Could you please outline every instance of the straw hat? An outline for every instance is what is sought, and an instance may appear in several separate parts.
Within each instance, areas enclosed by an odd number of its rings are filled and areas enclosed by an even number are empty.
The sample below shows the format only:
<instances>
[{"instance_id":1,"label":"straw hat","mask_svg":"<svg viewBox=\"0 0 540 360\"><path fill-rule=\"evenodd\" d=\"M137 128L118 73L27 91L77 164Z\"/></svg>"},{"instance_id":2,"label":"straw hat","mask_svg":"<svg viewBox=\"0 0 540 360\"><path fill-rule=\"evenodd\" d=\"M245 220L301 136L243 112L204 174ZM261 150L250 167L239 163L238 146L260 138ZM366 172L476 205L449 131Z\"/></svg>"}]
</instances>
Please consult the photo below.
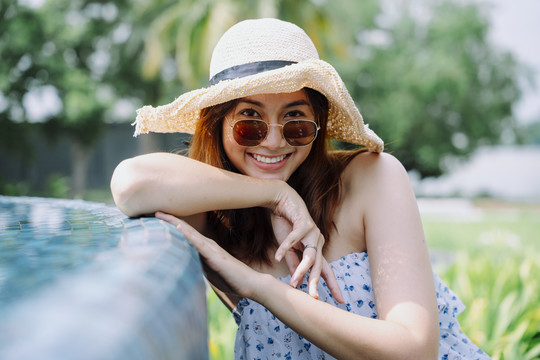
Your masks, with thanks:
<instances>
[{"instance_id":1,"label":"straw hat","mask_svg":"<svg viewBox=\"0 0 540 360\"><path fill-rule=\"evenodd\" d=\"M365 146L371 152L382 152L384 147L382 140L364 123L361 115L339 75L331 65L320 59L313 43L304 31L296 25L276 19L243 20L231 27L220 39L213 52L210 65L210 86L183 94L169 104L157 107L145 106L137 111L135 136L150 132L179 132L194 133L201 109L235 99L259 94L295 92L305 87L309 87L325 95L329 102L329 117L327 127L327 137Z\"/></svg>"}]
</instances>

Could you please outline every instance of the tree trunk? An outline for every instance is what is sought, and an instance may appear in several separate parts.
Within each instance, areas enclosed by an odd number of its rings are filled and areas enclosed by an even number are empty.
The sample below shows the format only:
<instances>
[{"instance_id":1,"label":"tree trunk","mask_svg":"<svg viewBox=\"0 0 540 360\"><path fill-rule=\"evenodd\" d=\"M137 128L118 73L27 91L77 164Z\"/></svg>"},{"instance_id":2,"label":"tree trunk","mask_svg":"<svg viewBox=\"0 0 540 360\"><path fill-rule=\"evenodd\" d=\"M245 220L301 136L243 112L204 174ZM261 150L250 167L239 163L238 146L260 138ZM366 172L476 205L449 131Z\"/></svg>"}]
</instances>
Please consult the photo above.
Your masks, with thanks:
<instances>
[{"instance_id":1,"label":"tree trunk","mask_svg":"<svg viewBox=\"0 0 540 360\"><path fill-rule=\"evenodd\" d=\"M91 152L89 148L84 146L79 140L72 138L71 141L71 150L72 148L71 157L71 198L82 198L86 187L86 182L89 160Z\"/></svg>"}]
</instances>

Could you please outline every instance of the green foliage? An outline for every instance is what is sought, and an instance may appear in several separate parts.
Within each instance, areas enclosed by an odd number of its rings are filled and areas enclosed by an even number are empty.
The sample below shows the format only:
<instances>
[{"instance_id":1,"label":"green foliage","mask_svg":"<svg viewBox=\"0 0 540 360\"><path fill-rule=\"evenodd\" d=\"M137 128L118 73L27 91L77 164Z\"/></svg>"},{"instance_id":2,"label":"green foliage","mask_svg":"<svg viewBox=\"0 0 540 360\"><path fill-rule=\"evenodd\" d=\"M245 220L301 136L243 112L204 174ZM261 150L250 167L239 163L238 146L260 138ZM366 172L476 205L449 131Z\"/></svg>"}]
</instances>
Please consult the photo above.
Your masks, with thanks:
<instances>
[{"instance_id":1,"label":"green foliage","mask_svg":"<svg viewBox=\"0 0 540 360\"><path fill-rule=\"evenodd\" d=\"M540 253L540 244L537 240L540 232L540 213L536 204L492 205L494 201L477 201L476 206L484 209L480 212L465 213L456 218L450 216L443 218L436 216L423 216L423 222L424 228L430 247L445 251L455 251L480 252L485 251L486 247L492 252L504 252L510 249L527 249L533 252Z\"/></svg>"},{"instance_id":2,"label":"green foliage","mask_svg":"<svg viewBox=\"0 0 540 360\"><path fill-rule=\"evenodd\" d=\"M65 135L88 147L100 137L106 121L133 120L138 105L167 103L183 92L206 85L211 52L222 32L241 19L273 16L296 23L306 30L320 51L320 57L333 63L341 74L367 122L385 140L387 150L395 154L409 170L416 169L421 176L435 176L444 171L442 159L448 155L464 157L480 145L499 143L502 134L516 131L511 108L521 94L517 83L523 71L511 55L498 50L487 39L489 25L483 8L477 3L448 0L408 0L382 5L382 1L340 2L301 0L217 0L153 1L47 0L42 7L30 8L15 0L5 0L0 5L0 44L0 122L44 121L43 132L52 139ZM24 102L32 92L43 90L53 91L59 99L61 108L40 119L31 119ZM133 105L132 117L117 119L112 111L119 100L127 101ZM20 146L12 146L9 151L19 154L26 151ZM20 144L24 144L24 135L20 134Z\"/></svg>"},{"instance_id":3,"label":"green foliage","mask_svg":"<svg viewBox=\"0 0 540 360\"><path fill-rule=\"evenodd\" d=\"M52 118L59 124L55 130L70 136L88 145L96 141L103 128L103 115L110 103L99 98L96 90L102 78L92 63L96 56L98 40L112 31L110 24L106 19L86 17L85 13L94 4L68 1L48 1L42 7L35 9L26 7L12 0L4 9L1 20L4 35L0 41L0 49L3 55L0 70L1 78L7 78L8 82L2 82L0 90L8 99L8 106L0 116L15 122L28 121L46 122ZM56 90L61 102L61 108L54 113L44 115L45 119L32 119L28 117L28 109L24 104L24 99L33 92L46 87Z\"/></svg>"},{"instance_id":4,"label":"green foliage","mask_svg":"<svg viewBox=\"0 0 540 360\"><path fill-rule=\"evenodd\" d=\"M142 60L143 38L141 33L146 31L148 21L145 14L136 13L137 3L126 0L104 2L100 0L46 0L42 4L22 1L10 0L0 3L0 51L2 58L0 65L0 124L4 130L0 136L3 150L30 163L32 159L29 143L27 122L40 122L40 133L52 142L66 136L84 152L88 152L102 135L107 122L134 120L136 107L145 103L159 103L162 95L167 90L167 81L143 79L140 69ZM71 162L80 164L79 168L84 170L72 173L73 188L83 191L87 157L80 156ZM114 110L117 103L122 100L132 105L132 115L118 119ZM41 98L33 103L29 100L41 94Z\"/></svg>"},{"instance_id":5,"label":"green foliage","mask_svg":"<svg viewBox=\"0 0 540 360\"><path fill-rule=\"evenodd\" d=\"M460 317L460 322L463 330L475 342L482 345L483 350L490 354L493 359L538 359L540 355L540 286L538 279L540 272L540 256L536 253L528 253L508 252L495 254L489 252L472 255L461 254L456 262L444 275L447 283L461 298L469 306Z\"/></svg>"},{"instance_id":6,"label":"green foliage","mask_svg":"<svg viewBox=\"0 0 540 360\"><path fill-rule=\"evenodd\" d=\"M23 182L11 183L2 181L2 179L0 179L0 194L7 196L25 196L29 195L29 187L27 183Z\"/></svg>"},{"instance_id":7,"label":"green foliage","mask_svg":"<svg viewBox=\"0 0 540 360\"><path fill-rule=\"evenodd\" d=\"M458 294L468 308L458 318L464 332L495 360L524 359L540 359L540 284L538 280L540 273L540 246L537 240L540 229L539 208L537 204L506 204L489 201L476 203L476 208L481 210L474 215L464 216L459 219L446 218L423 217L425 233L431 249L436 249L452 255L452 266L437 266L436 270L444 281Z\"/></svg>"},{"instance_id":8,"label":"green foliage","mask_svg":"<svg viewBox=\"0 0 540 360\"><path fill-rule=\"evenodd\" d=\"M172 59L176 64L175 73L187 89L207 86L209 65L212 51L220 36L231 26L237 22L249 18L274 17L293 22L304 28L313 40L323 56L336 53L342 56L346 53L347 42L342 39L347 38L352 42L353 32L344 30L347 23L328 16L329 11L341 11L341 15L346 14L356 25L366 22L372 22L374 11L367 12L360 17L350 18L350 12L308 0L291 1L287 0L268 1L264 0L190 0L192 1L147 3L142 7L141 12L151 12L156 15L151 22L145 40L145 50L143 68L143 75L148 79L157 78L165 65ZM378 8L378 1L365 1L366 6Z\"/></svg>"},{"instance_id":9,"label":"green foliage","mask_svg":"<svg viewBox=\"0 0 540 360\"><path fill-rule=\"evenodd\" d=\"M69 185L70 179L60 174L51 174L47 180L45 192L44 196L48 197L61 198L67 198L70 191L70 187Z\"/></svg>"},{"instance_id":10,"label":"green foliage","mask_svg":"<svg viewBox=\"0 0 540 360\"><path fill-rule=\"evenodd\" d=\"M234 342L236 330L237 327L230 312L222 303L213 291L209 290L207 294L207 305L209 317L209 342L210 358L214 360L227 359L234 359Z\"/></svg>"},{"instance_id":11,"label":"green foliage","mask_svg":"<svg viewBox=\"0 0 540 360\"><path fill-rule=\"evenodd\" d=\"M44 190L35 191L25 182L5 182L0 177L0 194L8 196L36 196L60 198L67 198L71 187L69 185L70 179L67 177L57 173L52 173L47 179Z\"/></svg>"},{"instance_id":12,"label":"green foliage","mask_svg":"<svg viewBox=\"0 0 540 360\"><path fill-rule=\"evenodd\" d=\"M396 4L399 16L384 26L370 29L361 29L355 49L360 59L346 67L346 81L366 120L387 144L387 150L395 154L404 164L407 169L415 169L423 176L437 176L443 172L441 158L446 155L465 156L481 145L498 143L502 132L515 128L511 106L521 96L517 80L520 73L515 60L508 54L497 51L487 40L488 22L480 6L476 4L441 1L414 1L404 1L402 9ZM412 11L421 7L422 13Z\"/></svg>"},{"instance_id":13,"label":"green foliage","mask_svg":"<svg viewBox=\"0 0 540 360\"><path fill-rule=\"evenodd\" d=\"M502 133L515 132L515 124L512 115L512 104L521 96L517 80L523 73L511 55L497 50L487 40L489 25L481 4L463 3L450 0L427 1L405 1L381 7L381 2L376 0L358 2L274 1L206 0L172 2L152 21L145 41L146 47L143 71L148 78L156 78L166 62L174 59L177 65L176 74L188 89L205 86L211 51L221 34L231 25L245 18L272 16L293 22L305 29L320 51L321 57L333 63L339 71L369 124L385 141L388 149L402 161L407 169L416 169L421 176L438 176L444 171L442 158L447 155L465 157L479 146L499 143ZM158 6L164 7L167 2L160 2Z\"/></svg>"}]
</instances>

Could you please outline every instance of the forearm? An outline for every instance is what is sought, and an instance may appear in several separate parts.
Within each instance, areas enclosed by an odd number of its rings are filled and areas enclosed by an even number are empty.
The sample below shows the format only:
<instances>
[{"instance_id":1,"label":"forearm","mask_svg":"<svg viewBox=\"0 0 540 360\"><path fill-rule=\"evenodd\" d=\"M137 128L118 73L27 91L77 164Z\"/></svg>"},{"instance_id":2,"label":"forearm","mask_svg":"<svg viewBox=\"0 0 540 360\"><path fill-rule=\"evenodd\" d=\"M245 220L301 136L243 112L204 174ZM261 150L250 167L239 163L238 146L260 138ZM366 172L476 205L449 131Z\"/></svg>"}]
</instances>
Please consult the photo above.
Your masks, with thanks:
<instances>
[{"instance_id":1,"label":"forearm","mask_svg":"<svg viewBox=\"0 0 540 360\"><path fill-rule=\"evenodd\" d=\"M212 210L254 207L255 206L269 206L285 183L273 180L261 180L230 172L179 155L164 153L155 153L124 160L115 170L111 180L111 190L117 206L125 213L130 216L135 216L152 213L159 210L180 216L187 216Z\"/></svg>"},{"instance_id":2,"label":"forearm","mask_svg":"<svg viewBox=\"0 0 540 360\"><path fill-rule=\"evenodd\" d=\"M295 289L268 275L262 275L253 299L262 304L288 326L320 348L339 359L432 359L436 357L438 342L438 334L428 331L429 316L416 306L409 304L402 305L416 307L415 312L419 314L418 318L414 320L415 324L408 324L387 320L372 319L347 312L324 302L314 299L304 292ZM413 330L416 326L417 332Z\"/></svg>"}]
</instances>

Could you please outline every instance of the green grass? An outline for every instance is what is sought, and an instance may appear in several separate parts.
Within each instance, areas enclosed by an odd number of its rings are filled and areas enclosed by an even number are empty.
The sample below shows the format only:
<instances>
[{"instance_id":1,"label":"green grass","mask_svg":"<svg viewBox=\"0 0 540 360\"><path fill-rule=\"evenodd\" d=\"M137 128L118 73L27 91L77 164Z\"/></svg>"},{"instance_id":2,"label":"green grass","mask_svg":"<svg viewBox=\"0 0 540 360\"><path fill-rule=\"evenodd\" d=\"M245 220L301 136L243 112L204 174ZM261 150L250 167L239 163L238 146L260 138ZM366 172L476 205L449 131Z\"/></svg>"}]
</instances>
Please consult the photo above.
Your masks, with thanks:
<instances>
[{"instance_id":1,"label":"green grass","mask_svg":"<svg viewBox=\"0 0 540 360\"><path fill-rule=\"evenodd\" d=\"M462 216L457 219L450 217L423 216L424 228L430 249L452 253L453 259L451 266L434 266L440 276L460 297L468 308L458 317L462 328L466 334L495 360L529 359L540 359L540 206L533 204L509 204L493 202L480 202L475 205L478 211L473 217Z\"/></svg>"},{"instance_id":2,"label":"green grass","mask_svg":"<svg viewBox=\"0 0 540 360\"><path fill-rule=\"evenodd\" d=\"M455 251L475 252L480 251L504 251L508 249L517 250L522 249L540 252L540 205L526 204L513 204L490 202L478 202L476 206L477 213L457 217L449 216L433 216L427 215L423 216L423 222L428 244L431 249Z\"/></svg>"},{"instance_id":3,"label":"green grass","mask_svg":"<svg viewBox=\"0 0 540 360\"><path fill-rule=\"evenodd\" d=\"M234 342L236 330L237 327L230 312L221 302L212 290L208 291L207 301L209 320L209 346L211 359L216 360L228 360L234 358Z\"/></svg>"},{"instance_id":4,"label":"green grass","mask_svg":"<svg viewBox=\"0 0 540 360\"><path fill-rule=\"evenodd\" d=\"M495 359L540 359L540 257L538 253L527 253L520 251L509 251L505 253L486 252L474 255L463 253L458 255L455 263L441 276L445 281L460 297L468 307L459 317L463 331L485 351Z\"/></svg>"},{"instance_id":5,"label":"green grass","mask_svg":"<svg viewBox=\"0 0 540 360\"><path fill-rule=\"evenodd\" d=\"M458 317L463 331L495 360L540 359L540 204L512 204L484 201L475 204L477 210L473 216L423 216L424 227L428 244L431 250L449 255L451 263L435 264L435 269L440 276L460 297L468 308ZM212 360L232 359L236 326L231 315L213 293L209 293L208 303L210 322L209 339Z\"/></svg>"}]
</instances>

